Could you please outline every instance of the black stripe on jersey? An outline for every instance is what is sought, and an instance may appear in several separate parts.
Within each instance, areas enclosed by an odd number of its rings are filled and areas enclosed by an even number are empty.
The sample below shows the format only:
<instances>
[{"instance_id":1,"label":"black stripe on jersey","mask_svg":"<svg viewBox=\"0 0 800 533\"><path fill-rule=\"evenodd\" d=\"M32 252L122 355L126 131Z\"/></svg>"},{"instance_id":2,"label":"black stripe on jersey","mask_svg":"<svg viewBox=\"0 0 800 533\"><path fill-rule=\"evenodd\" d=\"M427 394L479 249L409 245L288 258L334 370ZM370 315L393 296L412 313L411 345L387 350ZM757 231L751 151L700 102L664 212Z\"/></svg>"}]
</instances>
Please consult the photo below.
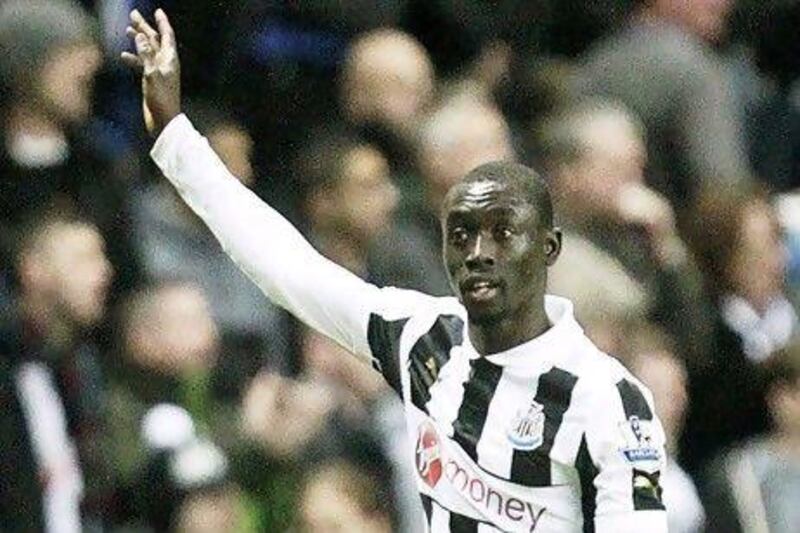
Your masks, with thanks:
<instances>
[{"instance_id":1,"label":"black stripe on jersey","mask_svg":"<svg viewBox=\"0 0 800 533\"><path fill-rule=\"evenodd\" d=\"M644 396L637 385L626 379L622 379L616 385L622 402L626 420L633 416L635 416L642 420L652 420L653 416L652 412Z\"/></svg>"},{"instance_id":2,"label":"black stripe on jersey","mask_svg":"<svg viewBox=\"0 0 800 533\"><path fill-rule=\"evenodd\" d=\"M551 485L551 461L549 455L556 435L560 428L564 414L570 404L573 390L578 378L569 372L555 367L539 377L537 391L534 399L538 404L542 405L545 418L541 445L534 449L529 451L515 449L512 456L511 475L510 480L515 483L535 487Z\"/></svg>"},{"instance_id":3,"label":"black stripe on jersey","mask_svg":"<svg viewBox=\"0 0 800 533\"><path fill-rule=\"evenodd\" d=\"M417 340L410 352L408 361L410 378L411 398L413 404L421 410L427 412L426 405L430 398L430 388L435 382L441 369L450 358L450 350L455 346L461 345L463 341L463 321L455 315L443 315L438 317L429 331Z\"/></svg>"},{"instance_id":4,"label":"black stripe on jersey","mask_svg":"<svg viewBox=\"0 0 800 533\"><path fill-rule=\"evenodd\" d=\"M468 380L464 386L463 399L453 426L454 434L454 439L471 458L477 462L477 455L476 448L485 424L489 406L502 375L503 368L490 362L482 357L470 361L470 371Z\"/></svg>"},{"instance_id":5,"label":"black stripe on jersey","mask_svg":"<svg viewBox=\"0 0 800 533\"><path fill-rule=\"evenodd\" d=\"M596 503L597 491L594 481L599 473L599 469L595 465L590 455L585 433L582 437L576 458L575 466L578 473L581 490L581 503L583 518L583 533L594 533L595 529L594 524L597 502Z\"/></svg>"},{"instance_id":6,"label":"black stripe on jersey","mask_svg":"<svg viewBox=\"0 0 800 533\"><path fill-rule=\"evenodd\" d=\"M477 533L478 531L479 521L456 513L450 512L449 521L449 529L450 533Z\"/></svg>"},{"instance_id":7,"label":"black stripe on jersey","mask_svg":"<svg viewBox=\"0 0 800 533\"><path fill-rule=\"evenodd\" d=\"M392 321L385 320L377 314L372 313L369 318L367 334L369 346L373 356L373 367L381 373L386 381L402 397L402 389L400 373L400 364L399 353L400 337L405 326L409 319L408 318Z\"/></svg>"},{"instance_id":8,"label":"black stripe on jersey","mask_svg":"<svg viewBox=\"0 0 800 533\"><path fill-rule=\"evenodd\" d=\"M426 494L420 493L420 499L421 497L423 508L429 525L431 523L432 515L432 498Z\"/></svg>"}]
</instances>

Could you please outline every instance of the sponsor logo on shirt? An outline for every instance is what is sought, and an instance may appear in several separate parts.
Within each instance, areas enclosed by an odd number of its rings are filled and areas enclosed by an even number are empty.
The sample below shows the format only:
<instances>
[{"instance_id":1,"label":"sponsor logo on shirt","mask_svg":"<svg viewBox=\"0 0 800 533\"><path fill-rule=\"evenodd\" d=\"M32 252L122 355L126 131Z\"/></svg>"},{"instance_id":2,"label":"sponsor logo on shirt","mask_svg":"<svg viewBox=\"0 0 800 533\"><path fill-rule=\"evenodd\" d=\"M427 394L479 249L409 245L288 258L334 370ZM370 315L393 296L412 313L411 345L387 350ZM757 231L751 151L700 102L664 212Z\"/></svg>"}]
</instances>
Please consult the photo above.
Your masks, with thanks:
<instances>
[{"instance_id":1,"label":"sponsor logo on shirt","mask_svg":"<svg viewBox=\"0 0 800 533\"><path fill-rule=\"evenodd\" d=\"M415 459L417 470L421 478L432 488L436 486L442 474L442 466L440 445L439 438L433 425L430 421L427 420L419 426L419 435L415 451Z\"/></svg>"},{"instance_id":2,"label":"sponsor logo on shirt","mask_svg":"<svg viewBox=\"0 0 800 533\"><path fill-rule=\"evenodd\" d=\"M543 410L543 406L534 400L527 408L519 410L515 417L513 418L507 434L508 439L514 448L525 451L533 450L542 444L545 419Z\"/></svg>"},{"instance_id":3,"label":"sponsor logo on shirt","mask_svg":"<svg viewBox=\"0 0 800 533\"><path fill-rule=\"evenodd\" d=\"M660 465L661 454L657 446L653 443L651 422L639 419L637 416L631 416L627 421L620 423L620 428L624 441L624 446L620 448L620 451L628 462L640 469L647 472L652 472L658 470Z\"/></svg>"},{"instance_id":4,"label":"sponsor logo on shirt","mask_svg":"<svg viewBox=\"0 0 800 533\"><path fill-rule=\"evenodd\" d=\"M502 519L528 525L528 531L533 532L542 516L546 512L546 508L537 506L489 486L483 479L474 475L474 471L468 467L462 466L456 461L451 459L446 462L445 476L459 493L482 511L487 516L496 516Z\"/></svg>"},{"instance_id":5,"label":"sponsor logo on shirt","mask_svg":"<svg viewBox=\"0 0 800 533\"><path fill-rule=\"evenodd\" d=\"M433 424L429 419L420 424L415 454L417 470L423 481L431 488L435 488L443 476L455 490L484 516L496 525L515 524L512 529L517 530L524 525L528 531L533 531L546 511L546 507L539 506L515 497L485 481L474 467L461 463L454 457L444 457L439 437Z\"/></svg>"}]
</instances>

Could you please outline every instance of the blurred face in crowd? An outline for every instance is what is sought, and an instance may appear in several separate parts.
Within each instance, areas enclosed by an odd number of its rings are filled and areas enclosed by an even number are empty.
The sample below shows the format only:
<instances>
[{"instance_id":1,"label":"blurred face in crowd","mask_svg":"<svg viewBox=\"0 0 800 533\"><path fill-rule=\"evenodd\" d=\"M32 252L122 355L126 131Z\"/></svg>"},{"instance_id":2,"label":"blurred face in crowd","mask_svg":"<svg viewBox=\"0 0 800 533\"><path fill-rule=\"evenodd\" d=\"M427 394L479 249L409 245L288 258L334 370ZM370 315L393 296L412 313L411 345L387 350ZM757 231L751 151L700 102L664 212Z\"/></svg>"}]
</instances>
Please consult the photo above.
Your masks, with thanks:
<instances>
[{"instance_id":1,"label":"blurred face in crowd","mask_svg":"<svg viewBox=\"0 0 800 533\"><path fill-rule=\"evenodd\" d=\"M217 328L212 318L208 304L201 290L190 284L178 284L156 288L152 294L147 294L134 304L128 325L127 340L130 354L139 365L167 375L179 375L209 369L216 358L219 339Z\"/></svg>"},{"instance_id":2,"label":"blurred face in crowd","mask_svg":"<svg viewBox=\"0 0 800 533\"><path fill-rule=\"evenodd\" d=\"M301 496L300 511L301 530L310 533L378 533L391 531L390 521L384 514L377 512L369 512L363 508L365 503L356 500L352 487L346 487L347 481L335 467L324 469L312 476Z\"/></svg>"},{"instance_id":3,"label":"blurred face in crowd","mask_svg":"<svg viewBox=\"0 0 800 533\"><path fill-rule=\"evenodd\" d=\"M91 43L83 43L57 49L50 53L41 68L34 96L54 119L61 123L82 123L89 115L91 110L93 81L103 59L98 45Z\"/></svg>"},{"instance_id":4,"label":"blurred face in crowd","mask_svg":"<svg viewBox=\"0 0 800 533\"><path fill-rule=\"evenodd\" d=\"M359 145L348 152L341 163L340 174L331 186L332 190L322 190L312 195L311 210L319 225L333 228L356 239L359 243L366 243L385 228L389 222L397 203L397 191L390 178L389 166L383 155L376 149L368 145Z\"/></svg>"},{"instance_id":5,"label":"blurred face in crowd","mask_svg":"<svg viewBox=\"0 0 800 533\"><path fill-rule=\"evenodd\" d=\"M420 156L421 167L433 200L440 202L449 189L460 181L462 177L480 165L491 161L510 160L515 159L508 127L503 117L497 109L476 97L465 95L454 99L451 103L432 115L423 129L421 137ZM435 205L436 210L441 206Z\"/></svg>"},{"instance_id":6,"label":"blurred face in crowd","mask_svg":"<svg viewBox=\"0 0 800 533\"><path fill-rule=\"evenodd\" d=\"M177 526L176 530L180 533L213 533L239 531L243 529L244 524L241 524L239 509L238 492L234 487L226 487L215 491L203 492L190 496L181 506L178 512Z\"/></svg>"},{"instance_id":7,"label":"blurred face in crowd","mask_svg":"<svg viewBox=\"0 0 800 533\"><path fill-rule=\"evenodd\" d=\"M243 184L249 187L253 186L255 177L252 165L252 159L253 141L250 134L234 123L221 125L209 132L207 136L209 143L233 175L237 177Z\"/></svg>"},{"instance_id":8,"label":"blurred face in crowd","mask_svg":"<svg viewBox=\"0 0 800 533\"><path fill-rule=\"evenodd\" d=\"M379 30L370 33L356 41L350 50L344 66L341 89L341 97L345 111L355 123L375 122L387 125L390 130L404 132L409 130L431 98L434 81L433 69L427 53L413 37L395 30Z\"/></svg>"},{"instance_id":9,"label":"blurred face in crowd","mask_svg":"<svg viewBox=\"0 0 800 533\"><path fill-rule=\"evenodd\" d=\"M727 266L727 274L731 286L735 292L749 301L757 307L763 308L775 297L783 293L786 259L786 252L781 239L780 228L770 205L760 199L752 202L743 209L737 244Z\"/></svg>"},{"instance_id":10,"label":"blurred face in crowd","mask_svg":"<svg viewBox=\"0 0 800 533\"><path fill-rule=\"evenodd\" d=\"M678 22L703 39L714 41L718 40L724 32L727 16L733 4L731 0L657 0L653 3L658 11L669 18Z\"/></svg>"},{"instance_id":11,"label":"blurred face in crowd","mask_svg":"<svg viewBox=\"0 0 800 533\"><path fill-rule=\"evenodd\" d=\"M646 159L646 149L642 138L633 123L624 115L615 111L608 111L587 120L580 133L580 141L583 145L582 152L575 161L567 164L559 174L560 201L573 211L581 211L583 215L592 215L614 216L621 193L629 185L643 184Z\"/></svg>"},{"instance_id":12,"label":"blurred face in crowd","mask_svg":"<svg viewBox=\"0 0 800 533\"><path fill-rule=\"evenodd\" d=\"M103 240L96 228L86 223L53 223L22 257L21 271L22 283L26 293L44 304L60 316L83 326L89 326L98 322L104 314L107 294L113 271L105 253Z\"/></svg>"},{"instance_id":13,"label":"blurred face in crowd","mask_svg":"<svg viewBox=\"0 0 800 533\"><path fill-rule=\"evenodd\" d=\"M653 392L656 413L663 425L669 445L674 452L674 446L682 431L686 409L688 404L687 377L685 369L681 363L670 353L657 351L650 353L643 353L636 356L634 363L633 373Z\"/></svg>"}]
</instances>

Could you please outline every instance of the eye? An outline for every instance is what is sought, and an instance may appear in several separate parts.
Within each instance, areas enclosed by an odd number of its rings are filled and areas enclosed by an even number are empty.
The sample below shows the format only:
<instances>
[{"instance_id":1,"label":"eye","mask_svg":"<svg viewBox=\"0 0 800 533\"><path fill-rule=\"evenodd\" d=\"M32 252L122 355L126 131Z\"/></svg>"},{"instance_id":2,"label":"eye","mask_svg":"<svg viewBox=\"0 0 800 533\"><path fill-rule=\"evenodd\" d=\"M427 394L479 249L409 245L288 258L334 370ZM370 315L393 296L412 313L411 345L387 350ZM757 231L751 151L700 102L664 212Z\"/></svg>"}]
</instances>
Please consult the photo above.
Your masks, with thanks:
<instances>
[{"instance_id":1,"label":"eye","mask_svg":"<svg viewBox=\"0 0 800 533\"><path fill-rule=\"evenodd\" d=\"M465 228L461 227L454 227L449 231L448 235L448 239L452 245L462 245L466 243L469 237L468 233Z\"/></svg>"},{"instance_id":2,"label":"eye","mask_svg":"<svg viewBox=\"0 0 800 533\"><path fill-rule=\"evenodd\" d=\"M499 241L504 241L510 239L515 233L513 228L507 225L497 225L494 230L494 238Z\"/></svg>"}]
</instances>

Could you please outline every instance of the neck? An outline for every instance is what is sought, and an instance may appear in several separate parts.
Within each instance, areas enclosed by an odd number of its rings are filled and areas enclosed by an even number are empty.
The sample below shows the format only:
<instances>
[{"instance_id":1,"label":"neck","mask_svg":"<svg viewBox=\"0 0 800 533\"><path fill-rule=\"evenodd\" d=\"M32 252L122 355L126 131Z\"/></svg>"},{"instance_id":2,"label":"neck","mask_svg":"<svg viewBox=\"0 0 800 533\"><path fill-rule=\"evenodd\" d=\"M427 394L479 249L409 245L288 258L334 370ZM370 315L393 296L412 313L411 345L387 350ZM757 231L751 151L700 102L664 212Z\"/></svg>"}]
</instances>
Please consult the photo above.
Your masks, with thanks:
<instances>
[{"instance_id":1,"label":"neck","mask_svg":"<svg viewBox=\"0 0 800 533\"><path fill-rule=\"evenodd\" d=\"M58 349L70 346L75 340L78 334L73 322L61 316L52 304L33 297L23 299L21 303L24 320L33 327L45 345L51 348Z\"/></svg>"},{"instance_id":2,"label":"neck","mask_svg":"<svg viewBox=\"0 0 800 533\"><path fill-rule=\"evenodd\" d=\"M544 308L543 298L540 304L533 309L528 311L525 317L516 316L506 317L497 322L480 324L470 320L469 336L472 344L481 355L489 355L505 351L529 341L541 335L549 329L551 325Z\"/></svg>"}]
</instances>

